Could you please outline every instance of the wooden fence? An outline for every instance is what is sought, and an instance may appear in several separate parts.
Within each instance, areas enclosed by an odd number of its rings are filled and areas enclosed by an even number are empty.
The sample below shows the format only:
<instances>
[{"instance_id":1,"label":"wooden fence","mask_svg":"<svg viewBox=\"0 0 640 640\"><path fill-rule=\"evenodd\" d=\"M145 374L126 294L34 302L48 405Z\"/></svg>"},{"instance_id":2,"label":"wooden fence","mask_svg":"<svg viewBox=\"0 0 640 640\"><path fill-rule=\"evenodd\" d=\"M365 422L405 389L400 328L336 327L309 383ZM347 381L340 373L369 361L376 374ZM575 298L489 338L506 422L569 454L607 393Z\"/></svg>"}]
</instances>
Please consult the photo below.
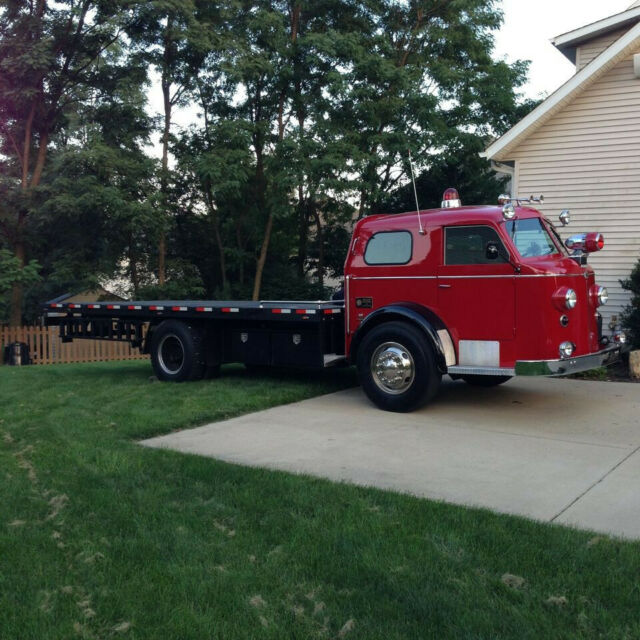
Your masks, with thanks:
<instances>
[{"instance_id":1,"label":"wooden fence","mask_svg":"<svg viewBox=\"0 0 640 640\"><path fill-rule=\"evenodd\" d=\"M63 343L59 336L57 327L44 327L29 326L25 327L0 327L0 366L3 362L4 345L16 342L26 343L29 347L29 351L33 364L73 363L102 361L147 359L148 355L140 354L138 349L133 349L128 342L117 342L81 339L68 343Z\"/></svg>"}]
</instances>

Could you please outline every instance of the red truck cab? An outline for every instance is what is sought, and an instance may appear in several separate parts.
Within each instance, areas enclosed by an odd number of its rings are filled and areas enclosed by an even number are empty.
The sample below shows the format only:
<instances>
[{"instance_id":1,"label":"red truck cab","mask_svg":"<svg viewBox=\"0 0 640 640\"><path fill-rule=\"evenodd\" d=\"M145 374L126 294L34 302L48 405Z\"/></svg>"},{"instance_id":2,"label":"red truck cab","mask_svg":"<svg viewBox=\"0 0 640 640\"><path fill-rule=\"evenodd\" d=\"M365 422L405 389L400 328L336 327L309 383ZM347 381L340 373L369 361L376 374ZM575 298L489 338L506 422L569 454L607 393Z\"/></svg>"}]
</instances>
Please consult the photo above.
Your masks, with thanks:
<instances>
[{"instance_id":1,"label":"red truck cab","mask_svg":"<svg viewBox=\"0 0 640 640\"><path fill-rule=\"evenodd\" d=\"M434 396L443 373L480 386L494 386L516 375L564 375L605 365L617 357L624 337L604 338L598 307L606 302L606 289L597 285L592 267L586 264L586 252L603 248L601 234L574 237L566 243L578 250L571 256L551 222L535 209L507 199L502 206L453 207L394 215L370 216L356 223L345 265L345 300L346 352L357 365L362 385L372 401L382 408L399 411L410 410Z\"/></svg>"}]
</instances>

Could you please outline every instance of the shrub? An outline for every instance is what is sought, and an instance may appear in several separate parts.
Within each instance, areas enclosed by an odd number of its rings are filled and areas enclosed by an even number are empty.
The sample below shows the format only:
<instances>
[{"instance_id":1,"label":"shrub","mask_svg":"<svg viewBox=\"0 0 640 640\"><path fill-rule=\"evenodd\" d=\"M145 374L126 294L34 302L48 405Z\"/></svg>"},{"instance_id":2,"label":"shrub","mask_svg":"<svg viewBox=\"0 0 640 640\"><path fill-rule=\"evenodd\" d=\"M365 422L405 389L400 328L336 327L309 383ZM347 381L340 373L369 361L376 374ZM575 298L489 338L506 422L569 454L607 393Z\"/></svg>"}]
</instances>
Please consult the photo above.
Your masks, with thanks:
<instances>
[{"instance_id":1,"label":"shrub","mask_svg":"<svg viewBox=\"0 0 640 640\"><path fill-rule=\"evenodd\" d=\"M621 322L623 327L627 333L630 344L635 348L640 348L640 260L638 260L628 279L620 280L623 289L630 291L632 295L630 303L623 312L621 318Z\"/></svg>"}]
</instances>

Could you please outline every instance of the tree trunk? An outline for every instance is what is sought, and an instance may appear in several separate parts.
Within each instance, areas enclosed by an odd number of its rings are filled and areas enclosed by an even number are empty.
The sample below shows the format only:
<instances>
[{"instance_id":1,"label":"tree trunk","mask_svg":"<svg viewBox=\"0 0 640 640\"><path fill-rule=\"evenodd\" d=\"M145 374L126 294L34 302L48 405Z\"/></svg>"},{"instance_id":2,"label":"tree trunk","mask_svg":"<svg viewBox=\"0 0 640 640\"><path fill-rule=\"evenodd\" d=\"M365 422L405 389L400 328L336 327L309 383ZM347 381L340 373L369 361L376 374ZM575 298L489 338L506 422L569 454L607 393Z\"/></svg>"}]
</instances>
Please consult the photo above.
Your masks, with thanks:
<instances>
[{"instance_id":1,"label":"tree trunk","mask_svg":"<svg viewBox=\"0 0 640 640\"><path fill-rule=\"evenodd\" d=\"M171 87L171 67L173 63L174 43L171 32L173 25L172 19L168 18L165 33L161 86L163 95L164 117L164 122L162 138L162 156L160 188L163 224L167 215L168 183L168 151L172 112ZM164 286L166 282L166 230L162 224L158 246L158 282L160 286Z\"/></svg>"},{"instance_id":2,"label":"tree trunk","mask_svg":"<svg viewBox=\"0 0 640 640\"><path fill-rule=\"evenodd\" d=\"M252 300L255 301L259 300L263 273L265 264L273 226L273 216L271 213L268 218L260 253L259 257L257 261Z\"/></svg>"},{"instance_id":3,"label":"tree trunk","mask_svg":"<svg viewBox=\"0 0 640 640\"><path fill-rule=\"evenodd\" d=\"M314 202L312 206L313 214L316 224L317 231L316 231L318 246L318 283L320 287L324 287L324 272L325 268L324 251L324 232L320 215Z\"/></svg>"},{"instance_id":4,"label":"tree trunk","mask_svg":"<svg viewBox=\"0 0 640 640\"><path fill-rule=\"evenodd\" d=\"M298 201L298 245L297 268L299 277L303 278L305 274L305 267L307 259L308 237L308 213L306 204L304 201L302 190L302 186L299 186Z\"/></svg>"},{"instance_id":5,"label":"tree trunk","mask_svg":"<svg viewBox=\"0 0 640 640\"><path fill-rule=\"evenodd\" d=\"M227 281L226 262L224 254L224 246L221 235L218 215L214 203L214 197L210 185L206 185L205 188L207 204L214 231L214 235L219 255L219 264L223 288L226 289L227 285Z\"/></svg>"},{"instance_id":6,"label":"tree trunk","mask_svg":"<svg viewBox=\"0 0 640 640\"><path fill-rule=\"evenodd\" d=\"M14 282L12 286L11 299L10 326L21 326L22 322L23 292L23 284L20 280ZM23 241L17 241L14 245L14 252L15 256L19 261L20 268L23 268L25 264L25 249Z\"/></svg>"},{"instance_id":7,"label":"tree trunk","mask_svg":"<svg viewBox=\"0 0 640 640\"><path fill-rule=\"evenodd\" d=\"M130 234L129 251L129 265L130 275L133 287L134 297L136 300L138 296L139 286L139 281L138 268L134 248L134 243L133 234Z\"/></svg>"},{"instance_id":8,"label":"tree trunk","mask_svg":"<svg viewBox=\"0 0 640 640\"><path fill-rule=\"evenodd\" d=\"M240 251L240 258L238 268L238 280L240 285L244 285L245 277L245 260L246 244L243 229L242 220L237 221L235 226L237 247Z\"/></svg>"},{"instance_id":9,"label":"tree trunk","mask_svg":"<svg viewBox=\"0 0 640 640\"><path fill-rule=\"evenodd\" d=\"M160 189L161 195L161 202L163 218L163 226L160 231L160 236L158 244L158 282L160 286L164 286L166 282L166 232L164 228L164 224L166 216L166 208L168 185L168 149L171 120L171 105L169 95L169 87L163 83L163 89L165 109L163 134L162 139L162 159Z\"/></svg>"}]
</instances>

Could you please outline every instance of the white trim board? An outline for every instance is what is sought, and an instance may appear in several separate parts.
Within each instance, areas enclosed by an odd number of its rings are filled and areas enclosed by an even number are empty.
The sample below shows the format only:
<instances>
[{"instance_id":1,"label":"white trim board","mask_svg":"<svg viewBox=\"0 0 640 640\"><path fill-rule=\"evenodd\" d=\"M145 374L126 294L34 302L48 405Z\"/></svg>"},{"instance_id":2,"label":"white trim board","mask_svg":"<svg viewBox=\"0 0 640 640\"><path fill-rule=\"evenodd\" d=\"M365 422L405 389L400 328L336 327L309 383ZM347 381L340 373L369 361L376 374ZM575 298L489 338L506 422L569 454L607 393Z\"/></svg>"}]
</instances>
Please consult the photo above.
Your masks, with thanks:
<instances>
[{"instance_id":1,"label":"white trim board","mask_svg":"<svg viewBox=\"0 0 640 640\"><path fill-rule=\"evenodd\" d=\"M615 30L640 19L640 3L637 3L625 11L565 33L557 36L551 40L552 44L563 52L568 57L566 50L575 46L581 42L592 39L607 32Z\"/></svg>"},{"instance_id":2,"label":"white trim board","mask_svg":"<svg viewBox=\"0 0 640 640\"><path fill-rule=\"evenodd\" d=\"M570 102L612 67L636 51L640 44L640 22L632 28L550 96L535 109L500 138L492 144L480 156L492 160L510 160L508 153L521 143L565 105Z\"/></svg>"}]
</instances>

